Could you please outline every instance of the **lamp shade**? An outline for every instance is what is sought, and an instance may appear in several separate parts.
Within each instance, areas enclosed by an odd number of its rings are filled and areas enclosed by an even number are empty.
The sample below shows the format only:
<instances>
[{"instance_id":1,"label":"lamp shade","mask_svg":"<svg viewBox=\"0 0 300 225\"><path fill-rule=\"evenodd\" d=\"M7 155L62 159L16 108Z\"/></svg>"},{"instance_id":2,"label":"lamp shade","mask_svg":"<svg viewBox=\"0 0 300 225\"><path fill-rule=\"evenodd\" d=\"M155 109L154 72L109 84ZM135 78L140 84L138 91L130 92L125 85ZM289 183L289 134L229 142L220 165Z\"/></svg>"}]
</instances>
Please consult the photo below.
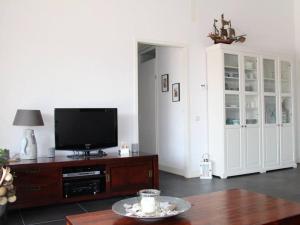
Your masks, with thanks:
<instances>
[{"instance_id":1,"label":"lamp shade","mask_svg":"<svg viewBox=\"0 0 300 225\"><path fill-rule=\"evenodd\" d=\"M40 110L30 110L18 109L15 116L13 123L13 125L18 126L43 126L44 124L42 116Z\"/></svg>"}]
</instances>

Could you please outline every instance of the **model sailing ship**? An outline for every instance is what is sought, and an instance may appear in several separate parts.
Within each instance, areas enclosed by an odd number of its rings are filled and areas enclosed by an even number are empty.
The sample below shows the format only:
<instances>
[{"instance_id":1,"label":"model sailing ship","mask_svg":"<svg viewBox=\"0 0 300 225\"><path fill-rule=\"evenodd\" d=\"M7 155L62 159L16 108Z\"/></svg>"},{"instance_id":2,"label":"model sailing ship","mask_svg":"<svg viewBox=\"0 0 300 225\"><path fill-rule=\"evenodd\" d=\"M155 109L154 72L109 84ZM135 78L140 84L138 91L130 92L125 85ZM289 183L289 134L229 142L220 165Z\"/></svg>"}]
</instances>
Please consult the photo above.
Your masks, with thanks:
<instances>
[{"instance_id":1,"label":"model sailing ship","mask_svg":"<svg viewBox=\"0 0 300 225\"><path fill-rule=\"evenodd\" d=\"M213 28L214 26L214 32L209 34L208 37L209 37L213 40L215 44L222 43L226 44L230 44L234 42L243 42L246 40L245 35L236 36L235 31L231 26L231 20L224 20L224 14L222 14L221 17L221 28L218 29L217 25L215 24L219 21L215 19L214 18L214 23Z\"/></svg>"}]
</instances>

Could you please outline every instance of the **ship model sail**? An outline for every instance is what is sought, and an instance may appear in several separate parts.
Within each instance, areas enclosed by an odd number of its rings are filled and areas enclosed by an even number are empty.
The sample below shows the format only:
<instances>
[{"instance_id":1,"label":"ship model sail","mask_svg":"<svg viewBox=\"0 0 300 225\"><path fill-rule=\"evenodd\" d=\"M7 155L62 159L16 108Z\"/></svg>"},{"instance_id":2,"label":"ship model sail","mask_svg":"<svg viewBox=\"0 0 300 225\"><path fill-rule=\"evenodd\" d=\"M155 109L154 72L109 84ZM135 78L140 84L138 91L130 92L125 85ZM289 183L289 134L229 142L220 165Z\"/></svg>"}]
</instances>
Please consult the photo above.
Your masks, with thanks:
<instances>
[{"instance_id":1,"label":"ship model sail","mask_svg":"<svg viewBox=\"0 0 300 225\"><path fill-rule=\"evenodd\" d=\"M209 37L213 40L215 44L219 43L230 44L234 42L243 42L246 40L245 36L247 35L242 35L236 36L235 30L232 28L231 24L231 20L225 20L224 18L224 14L222 14L221 17L221 27L219 28L218 29L217 24L218 20L214 19L214 23L213 28L214 26L214 32L211 33L207 36Z\"/></svg>"}]
</instances>

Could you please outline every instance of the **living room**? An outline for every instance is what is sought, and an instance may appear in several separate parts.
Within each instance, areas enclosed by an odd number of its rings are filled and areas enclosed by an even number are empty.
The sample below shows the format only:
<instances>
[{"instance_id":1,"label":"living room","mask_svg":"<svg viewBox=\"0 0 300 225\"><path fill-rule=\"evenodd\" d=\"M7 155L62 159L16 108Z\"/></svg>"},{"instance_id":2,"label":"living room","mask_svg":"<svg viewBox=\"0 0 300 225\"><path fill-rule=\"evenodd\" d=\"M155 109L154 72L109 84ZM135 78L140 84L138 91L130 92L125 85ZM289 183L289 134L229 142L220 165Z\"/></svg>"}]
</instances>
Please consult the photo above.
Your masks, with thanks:
<instances>
[{"instance_id":1,"label":"living room","mask_svg":"<svg viewBox=\"0 0 300 225\"><path fill-rule=\"evenodd\" d=\"M159 145L151 157L147 156L142 160L142 164L149 160L150 169L145 169L145 173L152 179L152 188L161 190L161 194L182 198L235 188L243 189L269 195L273 197L300 203L300 198L298 193L300 172L296 167L300 161L299 154L300 149L299 118L300 108L299 99L300 93L297 87L299 83L300 31L300 3L296 0L257 0L247 1L229 0L225 1L217 0L208 1L202 0L136 0L86 1L50 0L36 1L32 0L14 1L1 0L0 5L0 82L2 86L0 120L0 148L9 149L10 157L18 157L25 126L12 126L18 109L25 110L32 109L41 111L43 126L34 126L34 133L36 138L38 158L48 158L50 152L57 157L66 157L71 152L55 150L55 109L88 108L104 109L113 108L117 109L117 145L103 150L109 155L114 154L118 157L118 151L122 145L130 146L130 151L140 143L139 98L139 46L143 44L155 47L158 60L159 48L182 48L184 68L179 78L174 76L175 72L165 71L157 73L158 94L164 96L171 106L183 106L179 110L182 114L165 126L156 126L157 131L164 134L159 140L169 140L168 144ZM218 116L223 113L218 110L217 105L224 112L224 104L218 101L224 94L216 85L221 83L213 76L219 72L212 70L222 64L213 53L215 51L237 54L242 60L240 52L247 52L249 57L257 57L256 72L262 76L264 71L264 59L274 59L274 73L278 77L278 87L264 95L263 86L267 79L257 80L257 100L248 104L243 102L246 97L237 100L230 96L225 111L237 116L233 111L241 105L246 105L244 110L240 109L240 115L249 115L245 111L255 105L259 105L255 118L244 118L244 123L235 118L226 118L219 122ZM16 185L16 203L7 204L5 224L44 224L55 225L66 224L66 216L111 208L115 202L133 196L122 195L101 195L96 199L92 196L86 199L64 200L57 204L48 204L30 205L30 200L23 207L13 208L21 202L18 195L18 185ZM258 147L253 150L259 158L258 168L240 171L239 160L247 153L235 154L241 150L234 144L235 140L244 138L245 130L250 127L256 138ZM222 43L218 51L213 49L218 47L208 35L214 31L214 19L218 20L215 24L220 26L222 13L225 19L235 30L236 35L245 35L246 40L228 45ZM280 68L283 62L288 62L291 67L290 92L280 95L282 86L279 81ZM232 150L227 158L216 150L222 151L220 145L212 150L213 143L218 143L224 147L224 140L218 138L224 134L224 123L237 130L231 130L233 135L227 147ZM273 148L277 149L274 157L279 161L285 145L289 146L290 152L286 154L292 160L274 166L270 163L269 168L265 159ZM213 179L199 179L201 172L200 165L206 152L212 164ZM264 109L266 100L275 102L275 111L268 114ZM164 74L168 74L168 91L164 92L160 87ZM225 160L233 160L231 172L220 168ZM289 109L288 118L283 112L280 101L286 99ZM173 88L180 82L180 99L176 99ZM285 141L280 136L285 128L289 128ZM178 138L170 135L177 127L179 132ZM115 162L106 161L110 169ZM136 158L124 164L137 163ZM241 61L239 65L246 68L247 64ZM191 220L181 224L194 224ZM232 89L228 95L237 94ZM224 80L235 79L232 75ZM167 109L163 115L168 119ZM245 86L245 82L240 81L241 87ZM253 99L254 94L249 94L249 99ZM141 144L138 152L143 153ZM12 164L11 173L15 172ZM182 123L178 125L178 117ZM239 74L244 74L240 68ZM266 143L271 143L269 149Z\"/></svg>"}]
</instances>

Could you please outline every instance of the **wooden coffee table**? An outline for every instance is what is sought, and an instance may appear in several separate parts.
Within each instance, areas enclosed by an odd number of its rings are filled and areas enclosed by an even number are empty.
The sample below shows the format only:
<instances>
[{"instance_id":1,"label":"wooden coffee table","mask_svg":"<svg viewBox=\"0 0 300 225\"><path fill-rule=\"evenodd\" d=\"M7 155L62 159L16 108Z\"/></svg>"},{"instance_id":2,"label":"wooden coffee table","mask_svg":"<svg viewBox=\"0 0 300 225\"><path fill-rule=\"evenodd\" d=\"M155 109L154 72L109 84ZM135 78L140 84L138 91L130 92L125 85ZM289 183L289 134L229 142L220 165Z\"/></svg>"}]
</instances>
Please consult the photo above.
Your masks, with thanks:
<instances>
[{"instance_id":1,"label":"wooden coffee table","mask_svg":"<svg viewBox=\"0 0 300 225\"><path fill-rule=\"evenodd\" d=\"M300 224L300 204L289 202L284 200L271 197L261 194L238 189L229 190L185 198L192 203L192 208L188 211L178 216L153 222L150 222L153 225L237 225L258 225L262 224L267 225L285 225ZM149 224L149 222L145 221L128 218L117 215L109 209L104 211L101 211L70 216L66 216L67 225L138 225Z\"/></svg>"}]
</instances>

